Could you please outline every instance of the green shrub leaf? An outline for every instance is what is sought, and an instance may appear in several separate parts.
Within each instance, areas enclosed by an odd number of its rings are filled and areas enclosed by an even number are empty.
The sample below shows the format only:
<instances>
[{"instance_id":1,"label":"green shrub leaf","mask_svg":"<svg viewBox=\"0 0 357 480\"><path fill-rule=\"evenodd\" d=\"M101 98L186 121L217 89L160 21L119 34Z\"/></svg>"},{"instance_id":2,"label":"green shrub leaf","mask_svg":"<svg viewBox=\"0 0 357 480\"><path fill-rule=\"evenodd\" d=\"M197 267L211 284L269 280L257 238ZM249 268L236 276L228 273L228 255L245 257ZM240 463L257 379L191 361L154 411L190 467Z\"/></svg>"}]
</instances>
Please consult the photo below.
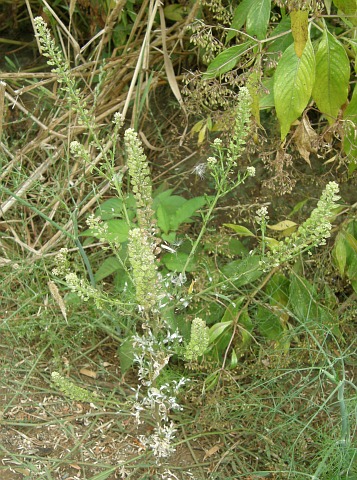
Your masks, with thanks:
<instances>
[{"instance_id":1,"label":"green shrub leaf","mask_svg":"<svg viewBox=\"0 0 357 480\"><path fill-rule=\"evenodd\" d=\"M237 33L236 31L240 30L246 21L249 12L252 7L257 0L243 0L235 9L230 31L228 33L226 40L227 44Z\"/></svg>"},{"instance_id":2,"label":"green shrub leaf","mask_svg":"<svg viewBox=\"0 0 357 480\"><path fill-rule=\"evenodd\" d=\"M202 196L200 197L196 197L186 201L179 207L175 213L175 215L171 217L170 222L170 226L171 230L176 231L181 224L188 221L192 215L206 203L206 198Z\"/></svg>"},{"instance_id":3,"label":"green shrub leaf","mask_svg":"<svg viewBox=\"0 0 357 480\"><path fill-rule=\"evenodd\" d=\"M239 45L233 46L225 50L216 56L209 65L206 71L203 75L203 79L206 80L214 78L224 74L233 69L237 65L240 56L249 50L255 43L251 41L247 41Z\"/></svg>"},{"instance_id":4,"label":"green shrub leaf","mask_svg":"<svg viewBox=\"0 0 357 480\"><path fill-rule=\"evenodd\" d=\"M270 17L271 5L271 0L261 0L253 2L253 3L247 14L246 25L246 30L248 34L252 36L256 36L260 40L265 39L268 25Z\"/></svg>"},{"instance_id":5,"label":"green shrub leaf","mask_svg":"<svg viewBox=\"0 0 357 480\"><path fill-rule=\"evenodd\" d=\"M320 111L325 114L327 119L330 124L334 123L341 107L347 101L348 91L348 86L350 74L349 60L344 48L338 40L325 29L316 54L316 77L312 92L312 95Z\"/></svg>"},{"instance_id":6,"label":"green shrub leaf","mask_svg":"<svg viewBox=\"0 0 357 480\"><path fill-rule=\"evenodd\" d=\"M284 140L290 129L291 124L300 116L308 103L310 98L315 78L315 60L313 48L310 40L308 40L301 58L296 55L293 43L285 51L277 67L274 77L274 100L277 116L279 120L281 128L281 139Z\"/></svg>"}]
</instances>

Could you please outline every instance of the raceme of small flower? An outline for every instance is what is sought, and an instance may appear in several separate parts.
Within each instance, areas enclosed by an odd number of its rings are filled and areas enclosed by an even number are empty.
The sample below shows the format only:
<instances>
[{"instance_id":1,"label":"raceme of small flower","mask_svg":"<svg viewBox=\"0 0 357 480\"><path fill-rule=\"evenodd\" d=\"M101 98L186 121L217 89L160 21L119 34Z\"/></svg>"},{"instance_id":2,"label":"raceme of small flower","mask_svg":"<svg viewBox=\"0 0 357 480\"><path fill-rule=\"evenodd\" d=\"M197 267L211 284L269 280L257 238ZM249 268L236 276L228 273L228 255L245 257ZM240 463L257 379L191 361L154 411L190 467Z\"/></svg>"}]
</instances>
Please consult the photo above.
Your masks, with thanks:
<instances>
[{"instance_id":1,"label":"raceme of small flower","mask_svg":"<svg viewBox=\"0 0 357 480\"><path fill-rule=\"evenodd\" d=\"M70 104L71 108L79 114L80 123L92 128L92 120L83 97L80 90L76 88L75 80L70 73L70 68L61 51L56 45L52 37L49 29L42 17L34 17L34 24L36 32L36 36L40 44L42 51L41 53L48 58L47 64L54 67L52 72L57 74L57 80L63 93L66 94L67 99Z\"/></svg>"},{"instance_id":2,"label":"raceme of small flower","mask_svg":"<svg viewBox=\"0 0 357 480\"><path fill-rule=\"evenodd\" d=\"M154 232L155 229L153 220L154 216L154 212L152 208L152 188L150 170L148 162L137 134L133 129L129 128L124 132L124 140L127 156L127 163L132 186L132 190L136 200L137 208L137 214L139 226L143 229L146 229L148 233Z\"/></svg>"},{"instance_id":3,"label":"raceme of small flower","mask_svg":"<svg viewBox=\"0 0 357 480\"><path fill-rule=\"evenodd\" d=\"M136 298L139 308L147 312L158 306L161 298L163 297L154 254L151 239L145 229L139 228L135 228L129 232L129 237L128 250L130 263L133 271L133 276L136 292Z\"/></svg>"},{"instance_id":4,"label":"raceme of small flower","mask_svg":"<svg viewBox=\"0 0 357 480\"><path fill-rule=\"evenodd\" d=\"M194 173L203 179L207 170L212 177L213 177L218 195L222 197L234 189L248 177L256 175L254 166L248 166L243 179L238 172L237 177L234 176L234 170L238 165L237 160L244 150L245 140L249 131L250 120L251 98L247 87L241 87L238 97L238 102L235 113L235 123L233 133L230 139L228 146L224 146L222 139L217 138L213 141L212 148L214 152L213 156L208 157L207 162L198 164L194 169Z\"/></svg>"},{"instance_id":5,"label":"raceme of small flower","mask_svg":"<svg viewBox=\"0 0 357 480\"><path fill-rule=\"evenodd\" d=\"M206 324L202 319L197 317L192 321L190 342L186 347L184 354L184 358L189 361L196 361L199 357L203 355L209 344L209 329Z\"/></svg>"},{"instance_id":6,"label":"raceme of small flower","mask_svg":"<svg viewBox=\"0 0 357 480\"><path fill-rule=\"evenodd\" d=\"M290 236L286 237L284 241L280 241L277 245L273 245L262 262L262 266L266 271L282 264L288 262L301 253L308 251L309 253L312 248L326 244L326 239L330 237L332 226L329 219L333 216L333 211L337 206L339 187L336 182L329 182L321 195L316 208L312 212L309 218Z\"/></svg>"},{"instance_id":7,"label":"raceme of small flower","mask_svg":"<svg viewBox=\"0 0 357 480\"><path fill-rule=\"evenodd\" d=\"M72 400L85 402L94 403L98 400L98 397L94 394L85 389L75 385L72 381L65 377L54 371L51 375L51 378L53 382L59 389L62 393L72 399Z\"/></svg>"}]
</instances>

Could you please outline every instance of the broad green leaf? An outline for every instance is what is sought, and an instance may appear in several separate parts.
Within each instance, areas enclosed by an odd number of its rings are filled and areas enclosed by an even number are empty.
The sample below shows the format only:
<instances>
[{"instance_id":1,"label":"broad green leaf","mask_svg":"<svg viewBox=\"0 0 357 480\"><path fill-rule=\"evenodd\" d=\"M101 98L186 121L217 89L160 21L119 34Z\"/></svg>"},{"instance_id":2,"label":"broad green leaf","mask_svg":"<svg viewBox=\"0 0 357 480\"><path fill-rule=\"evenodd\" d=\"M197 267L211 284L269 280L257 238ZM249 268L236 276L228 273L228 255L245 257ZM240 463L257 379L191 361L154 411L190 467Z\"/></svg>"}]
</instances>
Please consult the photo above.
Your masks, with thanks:
<instances>
[{"instance_id":1,"label":"broad green leaf","mask_svg":"<svg viewBox=\"0 0 357 480\"><path fill-rule=\"evenodd\" d=\"M291 309L301 322L314 321L318 318L318 307L316 300L317 295L314 286L310 284L307 280L292 273L289 292L289 300Z\"/></svg>"},{"instance_id":2,"label":"broad green leaf","mask_svg":"<svg viewBox=\"0 0 357 480\"><path fill-rule=\"evenodd\" d=\"M271 311L271 310L267 308L262 306L258 306L258 307L255 319L260 333L265 337L269 339L274 341L278 340L284 330L280 320L278 316Z\"/></svg>"},{"instance_id":3,"label":"broad green leaf","mask_svg":"<svg viewBox=\"0 0 357 480\"><path fill-rule=\"evenodd\" d=\"M344 235L341 233L339 233L336 238L333 251L333 257L336 263L340 273L341 277L344 277L345 273L346 262L347 256L347 252L346 248Z\"/></svg>"},{"instance_id":4,"label":"broad green leaf","mask_svg":"<svg viewBox=\"0 0 357 480\"><path fill-rule=\"evenodd\" d=\"M233 18L231 26L226 39L227 44L231 39L235 37L237 33L242 27L245 23L249 12L252 7L257 0L243 0L235 9Z\"/></svg>"},{"instance_id":5,"label":"broad green leaf","mask_svg":"<svg viewBox=\"0 0 357 480\"><path fill-rule=\"evenodd\" d=\"M164 14L167 19L173 21L177 22L178 21L182 21L185 13L185 8L183 5L177 4L169 4L171 5L167 5L164 9Z\"/></svg>"},{"instance_id":6,"label":"broad green leaf","mask_svg":"<svg viewBox=\"0 0 357 480\"><path fill-rule=\"evenodd\" d=\"M248 313L247 309L245 309L241 314L239 318L238 327L240 332L241 338L240 342L238 345L241 351L241 349L243 349L251 344L252 338L253 338L251 333L253 330L254 326L252 321Z\"/></svg>"},{"instance_id":7,"label":"broad green leaf","mask_svg":"<svg viewBox=\"0 0 357 480\"><path fill-rule=\"evenodd\" d=\"M347 20L351 22L353 25L357 25L357 1L355 0L333 0L333 2L339 10L340 10L348 17Z\"/></svg>"},{"instance_id":8,"label":"broad green leaf","mask_svg":"<svg viewBox=\"0 0 357 480\"><path fill-rule=\"evenodd\" d=\"M288 305L289 293L289 282L287 278L283 274L279 273L275 273L269 281L266 286L265 291L269 299L270 305L275 306L282 307Z\"/></svg>"},{"instance_id":9,"label":"broad green leaf","mask_svg":"<svg viewBox=\"0 0 357 480\"><path fill-rule=\"evenodd\" d=\"M160 204L157 209L156 215L157 217L158 226L163 233L168 234L170 229L170 216L168 212L162 204Z\"/></svg>"},{"instance_id":10,"label":"broad green leaf","mask_svg":"<svg viewBox=\"0 0 357 480\"><path fill-rule=\"evenodd\" d=\"M133 365L134 359L134 353L133 342L132 338L128 338L124 340L124 341L118 349L120 364L121 373L124 375L129 369Z\"/></svg>"},{"instance_id":11,"label":"broad green leaf","mask_svg":"<svg viewBox=\"0 0 357 480\"><path fill-rule=\"evenodd\" d=\"M237 65L240 56L250 50L255 43L252 41L247 41L247 42L228 48L216 56L208 66L207 70L203 74L203 79L206 80L214 78L224 74L233 69Z\"/></svg>"},{"instance_id":12,"label":"broad green leaf","mask_svg":"<svg viewBox=\"0 0 357 480\"><path fill-rule=\"evenodd\" d=\"M284 140L290 129L291 124L301 115L310 100L312 89L315 79L315 60L313 48L310 40L308 40L301 58L297 56L294 49L294 45L290 45L285 51L277 67L274 77L274 100L277 116L279 120L281 128L281 140Z\"/></svg>"},{"instance_id":13,"label":"broad green leaf","mask_svg":"<svg viewBox=\"0 0 357 480\"><path fill-rule=\"evenodd\" d=\"M109 199L104 202L96 209L95 214L96 217L100 217L103 220L107 220L112 219L116 217L122 217L123 207L123 201L119 198L115 197Z\"/></svg>"},{"instance_id":14,"label":"broad green leaf","mask_svg":"<svg viewBox=\"0 0 357 480\"><path fill-rule=\"evenodd\" d=\"M271 55L271 53L280 52L284 52L288 46L292 44L294 40L292 35L290 31L291 29L291 21L290 16L284 16L281 20L277 26L271 33L269 38L275 39L270 41L269 44L268 51ZM285 32L287 33L281 36ZM279 38L273 38L277 36Z\"/></svg>"},{"instance_id":15,"label":"broad green leaf","mask_svg":"<svg viewBox=\"0 0 357 480\"><path fill-rule=\"evenodd\" d=\"M296 10L290 12L292 33L294 40L294 47L296 55L301 58L303 52L306 44L308 40L308 10Z\"/></svg>"},{"instance_id":16,"label":"broad green leaf","mask_svg":"<svg viewBox=\"0 0 357 480\"><path fill-rule=\"evenodd\" d=\"M269 22L270 17L271 5L271 0L260 0L254 2L248 12L246 22L246 30L248 34L252 36L256 36L260 40L265 39Z\"/></svg>"},{"instance_id":17,"label":"broad green leaf","mask_svg":"<svg viewBox=\"0 0 357 480\"><path fill-rule=\"evenodd\" d=\"M246 259L233 261L223 267L222 270L223 275L230 280L231 284L232 282L236 288L240 287L254 281L260 277L263 273L260 267L260 257L255 255L247 256Z\"/></svg>"},{"instance_id":18,"label":"broad green leaf","mask_svg":"<svg viewBox=\"0 0 357 480\"><path fill-rule=\"evenodd\" d=\"M225 323L226 322L232 322L236 317L241 307L244 300L244 297L239 297L232 302L232 304L228 305L222 318L221 322Z\"/></svg>"},{"instance_id":19,"label":"broad green leaf","mask_svg":"<svg viewBox=\"0 0 357 480\"><path fill-rule=\"evenodd\" d=\"M347 99L350 73L349 59L342 44L332 35L325 29L316 54L316 76L312 92L312 96L319 109L326 117L330 124L334 123L340 109Z\"/></svg>"},{"instance_id":20,"label":"broad green leaf","mask_svg":"<svg viewBox=\"0 0 357 480\"><path fill-rule=\"evenodd\" d=\"M107 241L115 243L123 243L128 240L129 228L128 224L123 220L117 220L109 220L104 222L108 227L106 232L101 236L107 240ZM81 236L88 236L97 237L93 229L88 229L80 233Z\"/></svg>"},{"instance_id":21,"label":"broad green leaf","mask_svg":"<svg viewBox=\"0 0 357 480\"><path fill-rule=\"evenodd\" d=\"M221 322L217 323L211 327L209 332L210 344L211 344L217 340L228 328L232 327L232 319L231 321Z\"/></svg>"},{"instance_id":22,"label":"broad green leaf","mask_svg":"<svg viewBox=\"0 0 357 480\"><path fill-rule=\"evenodd\" d=\"M255 237L255 234L251 232L248 228L245 227L240 225L230 224L224 224L224 226L229 228L233 230L237 233L242 236L251 236Z\"/></svg>"},{"instance_id":23,"label":"broad green leaf","mask_svg":"<svg viewBox=\"0 0 357 480\"><path fill-rule=\"evenodd\" d=\"M261 96L260 98L259 105L260 110L265 109L269 109L274 107L274 78L272 77L270 78L266 78L262 80L262 84L264 88L264 89L267 93L266 94Z\"/></svg>"},{"instance_id":24,"label":"broad green leaf","mask_svg":"<svg viewBox=\"0 0 357 480\"><path fill-rule=\"evenodd\" d=\"M206 202L206 198L202 196L200 197L196 197L188 200L179 207L175 213L175 215L170 218L170 224L171 230L176 231L181 224L188 221L193 214L197 212L197 210L204 206Z\"/></svg>"},{"instance_id":25,"label":"broad green leaf","mask_svg":"<svg viewBox=\"0 0 357 480\"><path fill-rule=\"evenodd\" d=\"M96 272L94 276L96 281L99 281L107 277L117 271L123 268L120 262L117 257L113 256L109 256L111 257L107 257L101 265Z\"/></svg>"},{"instance_id":26,"label":"broad green leaf","mask_svg":"<svg viewBox=\"0 0 357 480\"><path fill-rule=\"evenodd\" d=\"M182 272L187 260L188 254L181 252L176 253L169 253L162 256L161 260L168 270L176 272ZM193 258L187 266L186 271L189 272L193 270L194 266L195 259Z\"/></svg>"}]
</instances>

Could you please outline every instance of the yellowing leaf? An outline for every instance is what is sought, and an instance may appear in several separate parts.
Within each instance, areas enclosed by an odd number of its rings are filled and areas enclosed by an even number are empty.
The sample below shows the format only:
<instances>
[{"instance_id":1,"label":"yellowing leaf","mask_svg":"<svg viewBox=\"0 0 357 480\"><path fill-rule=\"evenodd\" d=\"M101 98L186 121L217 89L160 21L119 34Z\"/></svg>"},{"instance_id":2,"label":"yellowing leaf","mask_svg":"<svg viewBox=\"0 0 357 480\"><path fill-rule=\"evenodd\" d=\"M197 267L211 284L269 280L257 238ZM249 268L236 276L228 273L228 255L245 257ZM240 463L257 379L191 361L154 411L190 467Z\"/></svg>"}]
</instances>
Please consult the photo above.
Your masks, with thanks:
<instances>
[{"instance_id":1,"label":"yellowing leaf","mask_svg":"<svg viewBox=\"0 0 357 480\"><path fill-rule=\"evenodd\" d=\"M294 222L289 220L285 220L273 225L267 225L268 228L275 231L279 231L281 232L292 227L296 227L298 225Z\"/></svg>"},{"instance_id":2,"label":"yellowing leaf","mask_svg":"<svg viewBox=\"0 0 357 480\"><path fill-rule=\"evenodd\" d=\"M308 40L308 10L295 10L297 11L292 11L290 15L291 19L291 25L292 33L294 40L294 47L296 55L301 58L306 44Z\"/></svg>"}]
</instances>

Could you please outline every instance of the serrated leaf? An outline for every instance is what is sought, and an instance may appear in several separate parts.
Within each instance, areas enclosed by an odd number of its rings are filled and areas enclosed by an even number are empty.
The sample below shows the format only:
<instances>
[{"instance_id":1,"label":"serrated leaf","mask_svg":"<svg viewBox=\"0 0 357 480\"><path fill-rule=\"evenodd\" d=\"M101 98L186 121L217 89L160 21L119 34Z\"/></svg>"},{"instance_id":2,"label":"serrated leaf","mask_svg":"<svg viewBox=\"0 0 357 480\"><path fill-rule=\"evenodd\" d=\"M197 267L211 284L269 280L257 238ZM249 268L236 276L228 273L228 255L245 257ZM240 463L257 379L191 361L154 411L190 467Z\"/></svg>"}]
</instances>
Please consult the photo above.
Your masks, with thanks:
<instances>
[{"instance_id":1,"label":"serrated leaf","mask_svg":"<svg viewBox=\"0 0 357 480\"><path fill-rule=\"evenodd\" d=\"M310 40L308 40L301 58L297 56L294 49L294 45L290 45L285 51L278 64L274 77L274 100L277 116L279 120L281 128L281 140L284 140L290 129L291 124L301 115L310 100L312 89L315 79L315 60L313 48Z\"/></svg>"},{"instance_id":2,"label":"serrated leaf","mask_svg":"<svg viewBox=\"0 0 357 480\"><path fill-rule=\"evenodd\" d=\"M318 108L326 117L329 123L332 124L336 121L337 116L340 109L347 99L350 70L349 60L344 48L338 40L325 29L316 54L316 77L313 88L312 93L313 98Z\"/></svg>"},{"instance_id":3,"label":"serrated leaf","mask_svg":"<svg viewBox=\"0 0 357 480\"><path fill-rule=\"evenodd\" d=\"M303 52L306 44L308 40L308 10L296 10L290 12L292 33L294 40L294 47L296 55L301 58Z\"/></svg>"},{"instance_id":4,"label":"serrated leaf","mask_svg":"<svg viewBox=\"0 0 357 480\"><path fill-rule=\"evenodd\" d=\"M284 231L293 227L297 227L297 224L294 222L289 220L285 220L273 225L267 225L268 228L274 231L280 231L280 232Z\"/></svg>"},{"instance_id":5,"label":"serrated leaf","mask_svg":"<svg viewBox=\"0 0 357 480\"><path fill-rule=\"evenodd\" d=\"M247 41L247 42L228 48L216 56L208 66L207 70L203 74L202 78L206 80L214 78L224 74L233 69L237 64L241 55L247 52L251 48L254 43L251 41Z\"/></svg>"},{"instance_id":6,"label":"serrated leaf","mask_svg":"<svg viewBox=\"0 0 357 480\"><path fill-rule=\"evenodd\" d=\"M227 43L233 38L242 27L246 21L249 11L257 0L243 0L235 9L232 22L230 28L230 30L227 35L226 42Z\"/></svg>"},{"instance_id":7,"label":"serrated leaf","mask_svg":"<svg viewBox=\"0 0 357 480\"><path fill-rule=\"evenodd\" d=\"M271 5L271 0L260 0L254 2L248 12L246 22L246 30L248 34L252 36L256 36L260 40L265 39L269 22L270 17Z\"/></svg>"},{"instance_id":8,"label":"serrated leaf","mask_svg":"<svg viewBox=\"0 0 357 480\"><path fill-rule=\"evenodd\" d=\"M229 228L233 230L237 233L242 236L255 236L255 234L251 232L248 228L245 227L240 225L230 224L224 224L224 226Z\"/></svg>"}]
</instances>

